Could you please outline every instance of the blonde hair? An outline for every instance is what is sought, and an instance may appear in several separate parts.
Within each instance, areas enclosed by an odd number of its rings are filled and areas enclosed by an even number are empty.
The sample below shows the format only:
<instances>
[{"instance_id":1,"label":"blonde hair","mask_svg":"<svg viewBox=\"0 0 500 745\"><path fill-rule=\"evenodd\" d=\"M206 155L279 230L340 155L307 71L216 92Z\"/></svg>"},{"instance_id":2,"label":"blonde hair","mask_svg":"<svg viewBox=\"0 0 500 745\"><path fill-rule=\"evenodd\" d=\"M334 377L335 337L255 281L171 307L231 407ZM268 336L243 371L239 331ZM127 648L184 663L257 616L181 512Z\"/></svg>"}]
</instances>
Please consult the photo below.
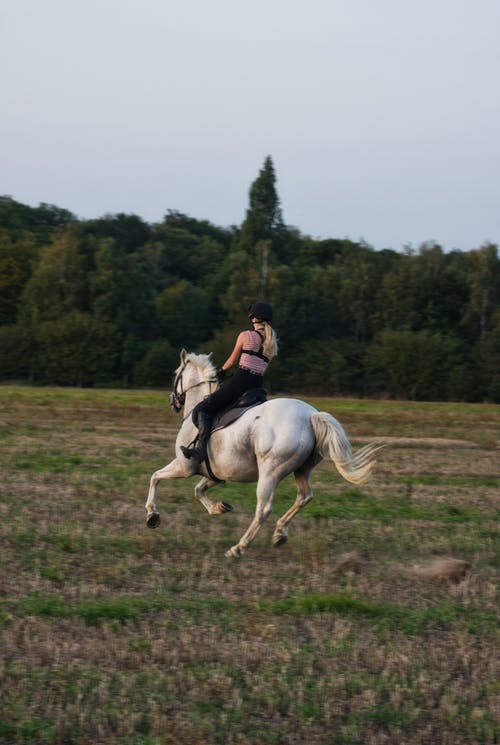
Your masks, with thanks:
<instances>
[{"instance_id":1,"label":"blonde hair","mask_svg":"<svg viewBox=\"0 0 500 745\"><path fill-rule=\"evenodd\" d=\"M264 339L262 349L263 352L270 360L278 354L278 340L275 331L269 323L265 321L261 321L264 327Z\"/></svg>"}]
</instances>

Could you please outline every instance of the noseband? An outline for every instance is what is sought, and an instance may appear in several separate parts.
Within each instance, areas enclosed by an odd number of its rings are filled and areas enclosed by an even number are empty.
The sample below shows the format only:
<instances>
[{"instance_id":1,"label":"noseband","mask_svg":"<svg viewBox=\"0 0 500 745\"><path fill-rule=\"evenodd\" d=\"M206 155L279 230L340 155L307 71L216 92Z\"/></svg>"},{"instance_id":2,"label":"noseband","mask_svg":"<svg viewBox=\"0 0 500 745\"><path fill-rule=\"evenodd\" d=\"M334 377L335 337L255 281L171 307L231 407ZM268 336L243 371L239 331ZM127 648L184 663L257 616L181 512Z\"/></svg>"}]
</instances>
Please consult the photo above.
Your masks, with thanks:
<instances>
[{"instance_id":1,"label":"noseband","mask_svg":"<svg viewBox=\"0 0 500 745\"><path fill-rule=\"evenodd\" d=\"M175 378L172 391L169 398L170 404L173 411L177 413L181 410L185 403L186 394L191 390L200 386L207 382L211 385L218 382L216 378L208 381L203 380L190 386L186 389L184 388L183 381L183 374L189 361L188 359L182 368Z\"/></svg>"}]
</instances>

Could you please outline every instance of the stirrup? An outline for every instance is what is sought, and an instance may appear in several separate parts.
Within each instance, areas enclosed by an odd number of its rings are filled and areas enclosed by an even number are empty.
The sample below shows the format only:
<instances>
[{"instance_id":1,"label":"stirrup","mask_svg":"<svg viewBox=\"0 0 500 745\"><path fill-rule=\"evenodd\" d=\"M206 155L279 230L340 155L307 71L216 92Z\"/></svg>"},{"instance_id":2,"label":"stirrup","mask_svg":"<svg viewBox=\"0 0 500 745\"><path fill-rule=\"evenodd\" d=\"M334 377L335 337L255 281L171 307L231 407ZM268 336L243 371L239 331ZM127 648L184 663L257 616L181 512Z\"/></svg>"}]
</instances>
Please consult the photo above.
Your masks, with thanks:
<instances>
[{"instance_id":1,"label":"stirrup","mask_svg":"<svg viewBox=\"0 0 500 745\"><path fill-rule=\"evenodd\" d=\"M185 446L181 446L181 450L185 458L189 460L194 457L195 459L200 461L200 463L202 459L199 452L196 448L189 448Z\"/></svg>"}]
</instances>

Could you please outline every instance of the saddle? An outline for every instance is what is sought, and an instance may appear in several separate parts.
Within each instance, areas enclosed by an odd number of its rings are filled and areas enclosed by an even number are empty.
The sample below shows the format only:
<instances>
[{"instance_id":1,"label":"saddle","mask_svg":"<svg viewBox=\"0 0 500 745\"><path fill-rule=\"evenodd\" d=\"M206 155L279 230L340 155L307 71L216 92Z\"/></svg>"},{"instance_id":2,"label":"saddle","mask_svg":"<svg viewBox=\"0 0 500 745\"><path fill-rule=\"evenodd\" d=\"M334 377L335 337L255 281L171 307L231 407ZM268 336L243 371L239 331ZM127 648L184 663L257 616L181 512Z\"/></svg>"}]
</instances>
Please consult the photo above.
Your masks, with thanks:
<instances>
[{"instance_id":1,"label":"saddle","mask_svg":"<svg viewBox=\"0 0 500 745\"><path fill-rule=\"evenodd\" d=\"M211 424L210 435L215 431L222 429L233 423L247 411L267 401L267 390L263 388L255 388L247 391L234 402L227 407L216 414L213 419ZM210 478L215 482L221 483L222 481L213 473L207 453L205 453L204 463ZM195 446L199 439L199 432L193 441L187 448ZM197 426L197 412L193 412L193 421Z\"/></svg>"},{"instance_id":2,"label":"saddle","mask_svg":"<svg viewBox=\"0 0 500 745\"><path fill-rule=\"evenodd\" d=\"M267 401L267 390L263 388L255 388L247 391L234 402L224 409L223 409L214 416L212 423L211 432L225 428L242 416L246 411Z\"/></svg>"}]
</instances>

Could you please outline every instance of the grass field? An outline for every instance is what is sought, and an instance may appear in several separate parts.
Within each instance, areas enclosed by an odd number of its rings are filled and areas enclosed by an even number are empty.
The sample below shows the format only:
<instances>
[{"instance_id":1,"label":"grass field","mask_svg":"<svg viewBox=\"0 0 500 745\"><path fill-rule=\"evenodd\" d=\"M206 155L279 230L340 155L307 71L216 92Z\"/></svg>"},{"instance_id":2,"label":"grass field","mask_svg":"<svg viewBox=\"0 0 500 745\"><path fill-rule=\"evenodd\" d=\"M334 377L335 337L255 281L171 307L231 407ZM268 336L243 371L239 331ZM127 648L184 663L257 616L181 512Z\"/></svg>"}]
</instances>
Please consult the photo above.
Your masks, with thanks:
<instances>
[{"instance_id":1,"label":"grass field","mask_svg":"<svg viewBox=\"0 0 500 745\"><path fill-rule=\"evenodd\" d=\"M295 499L293 478L285 480L278 491L273 515L241 561L223 557L248 526L254 509L254 485L225 484L210 493L234 506L234 513L211 517L193 497L194 480L163 482L158 489L162 523L156 531L146 529L144 505L150 474L170 460L180 419L169 412L166 392L98 391L0 386L1 549L0 568L0 743L142 745L355 745L467 745L498 743L500 710L497 578L500 469L500 411L498 406L314 399L311 403L337 416L355 447L382 436L389 445L379 454L374 480L361 489L344 482L329 463L319 466L313 479L315 498L292 523L288 543L277 550L270 545L274 522Z\"/></svg>"}]
</instances>

